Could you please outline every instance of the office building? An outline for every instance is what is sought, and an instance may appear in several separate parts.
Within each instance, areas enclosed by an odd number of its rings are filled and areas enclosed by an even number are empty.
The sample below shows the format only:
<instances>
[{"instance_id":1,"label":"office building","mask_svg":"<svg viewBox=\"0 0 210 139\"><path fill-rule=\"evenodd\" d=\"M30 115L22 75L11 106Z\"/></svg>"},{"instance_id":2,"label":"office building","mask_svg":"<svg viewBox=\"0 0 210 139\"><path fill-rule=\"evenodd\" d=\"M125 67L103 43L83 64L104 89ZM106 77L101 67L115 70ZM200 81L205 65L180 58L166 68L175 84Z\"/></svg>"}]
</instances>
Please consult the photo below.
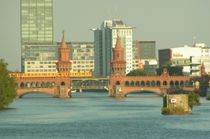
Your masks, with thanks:
<instances>
[{"instance_id":1,"label":"office building","mask_svg":"<svg viewBox=\"0 0 210 139\"><path fill-rule=\"evenodd\" d=\"M94 46L93 42L70 42L68 43L71 49L71 59L72 67L72 71L78 72L83 71L89 71L93 72L94 70Z\"/></svg>"},{"instance_id":2,"label":"office building","mask_svg":"<svg viewBox=\"0 0 210 139\"><path fill-rule=\"evenodd\" d=\"M29 43L52 43L53 41L53 1L51 0L21 0L21 9L20 7L21 13L20 12L21 16L21 42L22 44Z\"/></svg>"},{"instance_id":3,"label":"office building","mask_svg":"<svg viewBox=\"0 0 210 139\"><path fill-rule=\"evenodd\" d=\"M56 68L56 64L58 57L58 48L56 44L54 45L46 45L42 44L38 45L28 44L29 45L24 45L22 49L23 51L22 55L24 58L24 72L26 73L30 73L51 72L57 72Z\"/></svg>"},{"instance_id":4,"label":"office building","mask_svg":"<svg viewBox=\"0 0 210 139\"><path fill-rule=\"evenodd\" d=\"M206 67L206 71L209 72L210 70L209 63L208 63L210 56L210 47L208 47L203 43L197 43L191 46L186 45L184 46L166 49L163 49L159 50L159 66L161 67L166 65L175 66L182 66L184 75L200 75L200 66L201 66L203 62L205 67Z\"/></svg>"},{"instance_id":5,"label":"office building","mask_svg":"<svg viewBox=\"0 0 210 139\"><path fill-rule=\"evenodd\" d=\"M51 53L51 49L55 49L56 48L51 48L56 46L53 42L53 0L20 0L20 17L21 45L21 70L22 72L41 71L45 72L47 70L46 67L38 64L39 63L47 62L48 63L54 63L54 60L49 59L45 59L45 61L40 60L42 56L36 56L37 61L31 61L29 57L33 59L34 55L30 56L31 52L26 52L29 50L28 47L36 52L42 48L39 47L44 47L44 53L48 53L47 52L48 49L50 54ZM32 66L24 65L27 63L34 63L34 65ZM34 67L33 69L26 67ZM51 65L47 65L45 66L50 66ZM39 67L39 69L35 68Z\"/></svg>"},{"instance_id":6,"label":"office building","mask_svg":"<svg viewBox=\"0 0 210 139\"><path fill-rule=\"evenodd\" d=\"M144 69L146 71L151 73L156 74L156 68L158 68L158 64L156 56L156 42L154 41L134 41L133 44L133 68L136 69Z\"/></svg>"},{"instance_id":7,"label":"office building","mask_svg":"<svg viewBox=\"0 0 210 139\"><path fill-rule=\"evenodd\" d=\"M133 28L131 26L127 26L123 21L118 19L114 19L114 20L104 20L100 28L94 29L94 40L95 48L94 52L95 60L95 70L94 75L98 77L99 76L103 77L110 76L111 72L110 63L111 63L112 55L112 47L113 49L116 43L117 37L118 35L120 38L121 45L125 50L124 54L126 62L126 73L129 73L132 69L133 71L133 55L132 46L133 48L132 41L132 32Z\"/></svg>"}]
</instances>

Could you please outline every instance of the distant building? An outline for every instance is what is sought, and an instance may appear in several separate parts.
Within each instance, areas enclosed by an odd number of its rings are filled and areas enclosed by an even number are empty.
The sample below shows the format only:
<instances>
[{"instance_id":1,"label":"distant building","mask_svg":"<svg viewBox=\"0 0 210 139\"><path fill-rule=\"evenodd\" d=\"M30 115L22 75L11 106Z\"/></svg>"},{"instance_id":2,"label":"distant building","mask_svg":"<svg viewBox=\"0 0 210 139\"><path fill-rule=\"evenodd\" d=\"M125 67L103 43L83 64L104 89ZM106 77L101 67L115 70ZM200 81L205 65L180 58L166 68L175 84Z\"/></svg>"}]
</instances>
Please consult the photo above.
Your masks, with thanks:
<instances>
[{"instance_id":1,"label":"distant building","mask_svg":"<svg viewBox=\"0 0 210 139\"><path fill-rule=\"evenodd\" d=\"M56 68L56 64L58 56L58 48L56 44L52 45L35 45L31 44L33 45L23 45L22 48L22 55L24 58L24 71L22 72L29 73L34 73L39 72L37 73L44 72L57 72Z\"/></svg>"},{"instance_id":2,"label":"distant building","mask_svg":"<svg viewBox=\"0 0 210 139\"><path fill-rule=\"evenodd\" d=\"M151 73L156 73L156 69L158 66L156 55L156 42L154 41L134 41L133 44L133 68L136 69L143 69Z\"/></svg>"},{"instance_id":3,"label":"distant building","mask_svg":"<svg viewBox=\"0 0 210 139\"><path fill-rule=\"evenodd\" d=\"M70 42L68 43L71 49L71 59L72 67L72 71L92 71L93 73L94 69L94 46L93 42Z\"/></svg>"},{"instance_id":4,"label":"distant building","mask_svg":"<svg viewBox=\"0 0 210 139\"><path fill-rule=\"evenodd\" d=\"M199 70L202 63L204 63L204 66L207 67L206 70L208 73L210 70L209 62L210 54L210 47L208 47L203 43L199 43L192 46L187 46L187 45L180 47L171 48L167 49L162 49L158 51L159 53L159 66L161 67L165 65L176 66L182 66L184 75L200 75Z\"/></svg>"},{"instance_id":5,"label":"distant building","mask_svg":"<svg viewBox=\"0 0 210 139\"><path fill-rule=\"evenodd\" d=\"M118 19L113 19L115 20L107 20L103 21L103 22L100 29L94 29L94 40L95 48L94 52L95 58L95 68L94 75L97 76L104 76L102 77L110 76L111 72L110 64L111 62L112 56L111 49L115 46L117 37L119 34L121 45L124 49L125 48L126 69L126 73L129 73L133 68L133 64L132 66L133 60L132 41L132 32L133 28L131 26L127 26L123 21Z\"/></svg>"},{"instance_id":6,"label":"distant building","mask_svg":"<svg viewBox=\"0 0 210 139\"><path fill-rule=\"evenodd\" d=\"M89 71L93 72L94 70L94 43L92 42L79 41L77 42L67 42L67 44L70 49L70 57L72 66L71 71L79 72L82 71ZM58 46L60 45L60 42L57 42Z\"/></svg>"},{"instance_id":7,"label":"distant building","mask_svg":"<svg viewBox=\"0 0 210 139\"><path fill-rule=\"evenodd\" d=\"M38 61L32 60L34 61L28 61L29 57L34 57L34 55L30 56L28 55L32 52L27 52L29 46L34 48L31 48L34 49L40 49L40 46L45 46L42 50L48 47L47 49L51 49L49 45L54 45L53 42L53 0L21 0L20 3L20 19L21 25L20 23L21 41L21 71L23 72L34 71L48 71L45 66L41 68L42 67L40 59ZM45 63L46 61L48 62L52 63L55 61L53 60L45 59L47 60L45 61L41 61ZM27 63L33 63L35 64L29 66ZM33 69L29 68L27 68L31 66L34 67ZM27 58L26 56L25 58L26 54L27 53ZM36 46L39 48L35 48ZM39 67L40 69L37 68Z\"/></svg>"}]
</instances>

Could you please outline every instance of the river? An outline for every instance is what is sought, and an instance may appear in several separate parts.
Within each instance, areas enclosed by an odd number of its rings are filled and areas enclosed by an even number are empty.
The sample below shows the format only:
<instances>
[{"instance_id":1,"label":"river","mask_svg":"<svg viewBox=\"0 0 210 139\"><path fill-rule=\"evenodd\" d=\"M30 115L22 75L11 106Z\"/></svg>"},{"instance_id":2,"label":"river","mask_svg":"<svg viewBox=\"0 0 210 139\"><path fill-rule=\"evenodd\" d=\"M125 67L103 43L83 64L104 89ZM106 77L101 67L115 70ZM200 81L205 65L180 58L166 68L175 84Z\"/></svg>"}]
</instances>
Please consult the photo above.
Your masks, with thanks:
<instances>
[{"instance_id":1,"label":"river","mask_svg":"<svg viewBox=\"0 0 210 139\"><path fill-rule=\"evenodd\" d=\"M52 98L51 96L40 94L30 94L14 101L7 110L0 111L0 139L210 139L210 101L206 101L203 97L201 100L201 106L197 106L193 108L193 112L191 115L175 116L163 116L160 112L162 105L162 98L154 94L138 94L128 95L128 97L124 99L115 99L108 97L106 92L86 92L84 93L79 93L73 94L73 98L69 99L62 99Z\"/></svg>"}]
</instances>

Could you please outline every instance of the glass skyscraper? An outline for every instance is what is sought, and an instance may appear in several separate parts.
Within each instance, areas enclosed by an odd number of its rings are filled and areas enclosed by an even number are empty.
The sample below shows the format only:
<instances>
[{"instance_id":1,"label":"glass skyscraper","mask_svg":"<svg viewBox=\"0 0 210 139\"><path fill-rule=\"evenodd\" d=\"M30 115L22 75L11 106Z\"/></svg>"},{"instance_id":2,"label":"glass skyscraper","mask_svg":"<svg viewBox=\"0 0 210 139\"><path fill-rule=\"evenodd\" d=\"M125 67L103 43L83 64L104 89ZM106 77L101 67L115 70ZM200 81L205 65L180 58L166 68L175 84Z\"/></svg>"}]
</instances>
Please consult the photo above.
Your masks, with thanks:
<instances>
[{"instance_id":1,"label":"glass skyscraper","mask_svg":"<svg viewBox=\"0 0 210 139\"><path fill-rule=\"evenodd\" d=\"M56 70L55 64L57 60L57 46L54 42L53 37L53 0L20 0L21 4L20 3L20 8L21 36L21 71L24 72L55 72Z\"/></svg>"},{"instance_id":2,"label":"glass skyscraper","mask_svg":"<svg viewBox=\"0 0 210 139\"><path fill-rule=\"evenodd\" d=\"M21 44L30 43L46 43L53 42L53 1L51 0L21 0Z\"/></svg>"}]
</instances>

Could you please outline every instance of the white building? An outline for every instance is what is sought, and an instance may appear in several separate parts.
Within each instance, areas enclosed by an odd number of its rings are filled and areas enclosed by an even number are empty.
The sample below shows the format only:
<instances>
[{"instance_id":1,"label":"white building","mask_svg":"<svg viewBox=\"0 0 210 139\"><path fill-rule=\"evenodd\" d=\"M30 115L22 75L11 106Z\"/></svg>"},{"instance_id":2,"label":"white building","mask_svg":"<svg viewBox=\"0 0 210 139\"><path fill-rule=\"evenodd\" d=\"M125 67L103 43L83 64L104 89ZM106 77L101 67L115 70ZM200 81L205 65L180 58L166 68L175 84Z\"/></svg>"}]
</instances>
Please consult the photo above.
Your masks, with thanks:
<instances>
[{"instance_id":1,"label":"white building","mask_svg":"<svg viewBox=\"0 0 210 139\"><path fill-rule=\"evenodd\" d=\"M94 49L95 57L95 70L94 75L97 76L103 76L105 77L110 75L111 71L110 65L112 57L112 48L114 48L116 43L117 35L119 35L121 43L121 45L125 50L125 54L124 54L126 62L126 73L128 73L133 69L132 65L133 61L132 42L132 32L133 28L131 26L127 26L123 21L118 19L113 19L115 20L105 20L102 24L100 29L95 29L94 31L94 35L95 51Z\"/></svg>"},{"instance_id":2,"label":"white building","mask_svg":"<svg viewBox=\"0 0 210 139\"><path fill-rule=\"evenodd\" d=\"M72 71L78 72L83 71L94 71L94 46L93 42L70 42L69 41L68 46L70 46L71 54Z\"/></svg>"},{"instance_id":3,"label":"white building","mask_svg":"<svg viewBox=\"0 0 210 139\"><path fill-rule=\"evenodd\" d=\"M209 71L210 69L208 61L210 60L208 60L210 57L210 47L208 47L203 43L196 43L195 45L191 46L187 46L187 45L180 47L159 50L159 61L160 67L166 65L166 64L170 64L172 66L182 66L184 75L200 75L200 67L203 62L205 67L206 67L206 71Z\"/></svg>"},{"instance_id":4,"label":"white building","mask_svg":"<svg viewBox=\"0 0 210 139\"><path fill-rule=\"evenodd\" d=\"M22 56L24 57L23 62L24 60L23 67L23 72L28 73L33 73L50 72L57 72L56 65L58 52L58 48L56 44L48 45L50 44L30 44L22 46Z\"/></svg>"}]
</instances>

